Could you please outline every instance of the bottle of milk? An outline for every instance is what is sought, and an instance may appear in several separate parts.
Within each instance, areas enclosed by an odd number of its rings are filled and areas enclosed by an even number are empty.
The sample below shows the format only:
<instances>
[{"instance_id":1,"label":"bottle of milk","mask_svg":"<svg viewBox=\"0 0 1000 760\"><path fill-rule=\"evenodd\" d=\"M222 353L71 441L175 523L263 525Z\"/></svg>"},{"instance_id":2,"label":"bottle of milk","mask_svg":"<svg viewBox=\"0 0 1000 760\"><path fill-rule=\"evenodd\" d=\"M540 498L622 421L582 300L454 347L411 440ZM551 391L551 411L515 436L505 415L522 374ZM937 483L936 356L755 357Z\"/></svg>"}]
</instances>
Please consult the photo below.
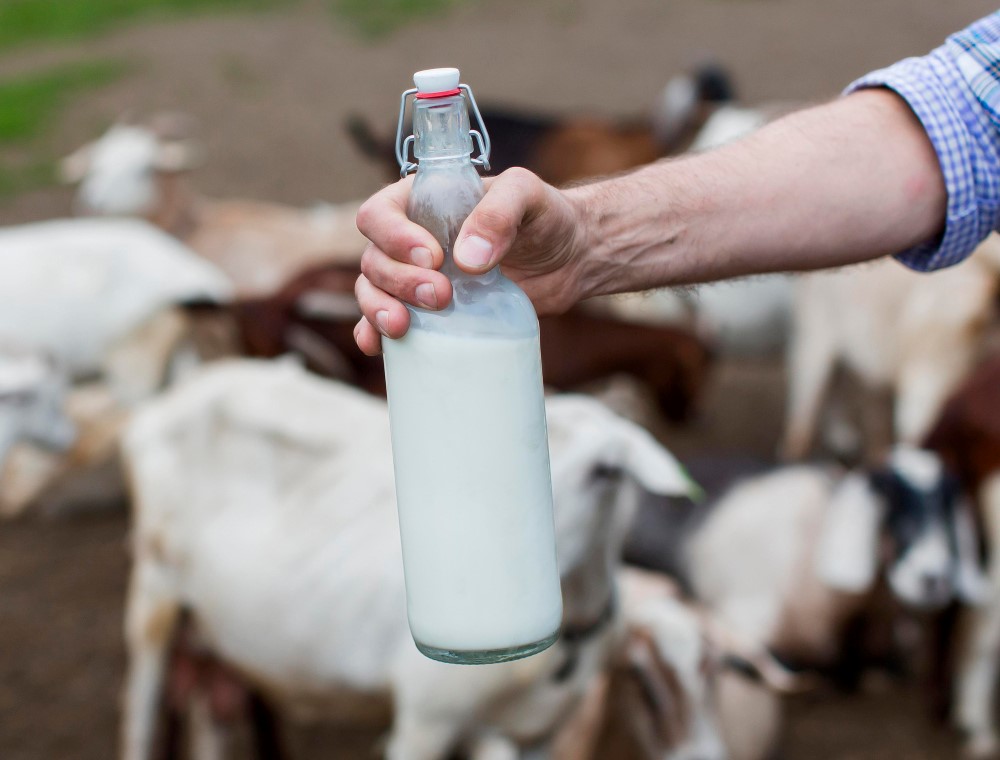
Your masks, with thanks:
<instances>
[{"instance_id":1,"label":"bottle of milk","mask_svg":"<svg viewBox=\"0 0 1000 760\"><path fill-rule=\"evenodd\" d=\"M484 192L475 164L488 166L489 142L470 89L460 83L457 68L420 71L414 77L416 88L403 94L396 149L404 174L417 168L408 208L408 216L433 234L445 250L444 272L452 281L454 298L441 312L410 307L411 325L403 339L383 340L397 497L410 628L418 649L430 658L451 663L495 663L521 658L544 650L557 639L563 608L555 552L551 481L542 386L538 321L528 297L496 269L475 277L461 272L452 261L452 248L462 223ZM406 100L413 93L413 135L400 144ZM470 131L468 103L479 120L480 131ZM408 162L411 141L419 165ZM471 159L474 136L481 155Z\"/></svg>"}]
</instances>

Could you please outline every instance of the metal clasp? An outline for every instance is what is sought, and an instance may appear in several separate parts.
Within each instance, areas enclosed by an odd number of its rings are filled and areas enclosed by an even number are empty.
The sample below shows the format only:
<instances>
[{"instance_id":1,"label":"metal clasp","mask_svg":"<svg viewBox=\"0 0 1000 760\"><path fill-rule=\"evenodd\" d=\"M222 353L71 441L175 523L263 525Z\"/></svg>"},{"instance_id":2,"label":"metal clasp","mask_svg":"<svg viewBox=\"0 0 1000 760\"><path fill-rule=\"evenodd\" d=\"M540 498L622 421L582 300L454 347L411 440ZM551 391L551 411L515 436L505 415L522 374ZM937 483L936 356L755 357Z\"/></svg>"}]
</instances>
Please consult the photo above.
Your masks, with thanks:
<instances>
[{"instance_id":1,"label":"metal clasp","mask_svg":"<svg viewBox=\"0 0 1000 760\"><path fill-rule=\"evenodd\" d=\"M403 139L403 130L408 96L414 95L419 91L415 88L410 88L402 93L395 142L395 152L397 160L401 168L400 174L401 178L406 176L417 169L417 164L410 161L410 149L415 139L412 133ZM460 84L459 89L465 93L474 115L479 129L470 129L470 135L478 147L479 155L471 159L473 165L481 167L486 171L490 171L489 157L491 149L490 139L474 96L470 87L465 84Z\"/></svg>"}]
</instances>

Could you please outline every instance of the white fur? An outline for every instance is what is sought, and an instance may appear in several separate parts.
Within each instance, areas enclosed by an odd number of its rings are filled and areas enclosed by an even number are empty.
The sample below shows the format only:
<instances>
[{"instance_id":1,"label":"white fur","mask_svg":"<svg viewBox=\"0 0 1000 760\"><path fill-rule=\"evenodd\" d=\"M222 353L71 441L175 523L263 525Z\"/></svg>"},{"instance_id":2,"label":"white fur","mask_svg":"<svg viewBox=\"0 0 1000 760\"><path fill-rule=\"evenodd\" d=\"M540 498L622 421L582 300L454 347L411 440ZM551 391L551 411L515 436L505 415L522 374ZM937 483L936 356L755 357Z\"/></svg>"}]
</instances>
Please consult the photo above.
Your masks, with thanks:
<instances>
[{"instance_id":1,"label":"white fur","mask_svg":"<svg viewBox=\"0 0 1000 760\"><path fill-rule=\"evenodd\" d=\"M223 275L180 243L142 221L121 219L83 219L53 221L0 228L0 338L8 338L50 355L75 378L99 373L104 359L113 346L161 310L180 301L199 299L225 301L232 292Z\"/></svg>"},{"instance_id":2,"label":"white fur","mask_svg":"<svg viewBox=\"0 0 1000 760\"><path fill-rule=\"evenodd\" d=\"M747 136L766 124L770 119L769 113L765 110L726 104L722 104L708 118L696 137L689 150L694 153L722 146Z\"/></svg>"},{"instance_id":3,"label":"white fur","mask_svg":"<svg viewBox=\"0 0 1000 760\"><path fill-rule=\"evenodd\" d=\"M6 346L0 349L0 473L4 473L8 454L14 444L22 440L36 443L48 449L62 450L70 446L76 436L76 429L62 409L67 388L66 378L51 361L35 353Z\"/></svg>"},{"instance_id":4,"label":"white fur","mask_svg":"<svg viewBox=\"0 0 1000 760\"><path fill-rule=\"evenodd\" d=\"M943 464L938 456L930 451L905 445L898 445L893 448L889 460L889 465L913 487L925 491L931 490L940 483L943 472Z\"/></svg>"},{"instance_id":5,"label":"white fur","mask_svg":"<svg viewBox=\"0 0 1000 760\"><path fill-rule=\"evenodd\" d=\"M814 467L795 467L746 481L732 489L719 503L691 541L686 557L697 596L726 625L748 641L766 643L771 641L781 621L781 615L801 577L811 536L818 531L829 503L834 481L824 470Z\"/></svg>"},{"instance_id":6,"label":"white fur","mask_svg":"<svg viewBox=\"0 0 1000 760\"><path fill-rule=\"evenodd\" d=\"M658 97L654 105L651 119L654 134L659 142L665 145L669 144L679 136L688 125L698 104L698 84L690 73L671 78Z\"/></svg>"},{"instance_id":7,"label":"white fur","mask_svg":"<svg viewBox=\"0 0 1000 760\"><path fill-rule=\"evenodd\" d=\"M849 593L862 593L871 587L877 573L878 543L884 509L865 476L860 474L850 474L839 483L832 494L824 516L816 558L816 570L820 578L831 588Z\"/></svg>"},{"instance_id":8,"label":"white fur","mask_svg":"<svg viewBox=\"0 0 1000 760\"><path fill-rule=\"evenodd\" d=\"M160 146L156 136L146 128L116 123L99 141L92 144L86 157L90 169L83 177L76 201L84 212L99 212L106 215L140 215L150 212L157 199L154 171ZM75 159L81 162L85 158L80 155Z\"/></svg>"},{"instance_id":9,"label":"white fur","mask_svg":"<svg viewBox=\"0 0 1000 760\"><path fill-rule=\"evenodd\" d=\"M155 695L159 692L171 625L156 626L187 606L210 648L299 715L331 712L334 699L346 690L394 696L396 716L387 754L392 760L437 758L479 735L498 735L515 742L534 742L548 735L605 662L613 626L581 647L574 676L560 683L550 677L566 660L561 644L537 656L506 665L459 667L433 662L418 653L408 633L385 403L347 387L316 378L291 365L246 361L217 364L138 412L123 443L135 496L135 563L129 595L126 625L130 664L126 691L125 760L149 758ZM645 433L588 398L558 396L547 401L559 554L566 614L584 622L606 605L623 534L636 506L635 480L670 493L687 492L688 484L675 461ZM597 465L622 468L626 476L619 484L599 484L591 477Z\"/></svg>"},{"instance_id":10,"label":"white fur","mask_svg":"<svg viewBox=\"0 0 1000 760\"><path fill-rule=\"evenodd\" d=\"M805 457L811 447L827 383L838 360L845 362L868 386L892 389L895 395L894 432L897 442L919 445L946 398L971 367L993 307L996 292L1000 238L995 234L986 239L966 262L929 277L912 271L891 260L801 277L796 291L793 332L789 357L789 402L783 445L784 456L794 459Z\"/></svg>"}]
</instances>

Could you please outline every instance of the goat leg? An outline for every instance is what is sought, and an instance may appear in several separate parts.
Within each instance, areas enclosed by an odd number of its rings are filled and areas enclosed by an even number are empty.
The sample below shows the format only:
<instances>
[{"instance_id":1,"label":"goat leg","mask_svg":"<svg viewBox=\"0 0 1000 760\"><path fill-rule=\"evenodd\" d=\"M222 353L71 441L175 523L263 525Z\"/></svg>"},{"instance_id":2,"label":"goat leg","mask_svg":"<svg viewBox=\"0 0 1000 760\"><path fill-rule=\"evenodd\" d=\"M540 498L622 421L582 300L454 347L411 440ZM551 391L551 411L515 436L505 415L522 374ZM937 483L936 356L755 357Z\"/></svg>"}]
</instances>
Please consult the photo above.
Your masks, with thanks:
<instances>
[{"instance_id":1,"label":"goat leg","mask_svg":"<svg viewBox=\"0 0 1000 760\"><path fill-rule=\"evenodd\" d=\"M786 460L799 460L806 457L812 444L821 405L836 359L834 346L817 338L829 331L825 329L807 329L809 325L799 325L794 333L789 353L788 401L785 430L781 446L781 457ZM818 315L812 315L813 319L818 319Z\"/></svg>"},{"instance_id":2,"label":"goat leg","mask_svg":"<svg viewBox=\"0 0 1000 760\"><path fill-rule=\"evenodd\" d=\"M143 565L139 564L133 572L133 578L129 589L126 616L126 644L128 651L128 668L125 679L122 735L122 760L151 760L157 719L163 691L164 675L171 641L180 618L180 604L165 593L164 584L153 569Z\"/></svg>"},{"instance_id":3,"label":"goat leg","mask_svg":"<svg viewBox=\"0 0 1000 760\"><path fill-rule=\"evenodd\" d=\"M974 610L966 639L963 643L956 688L955 707L955 723L968 734L966 748L971 757L983 758L994 756L1000 749L1000 744L993 718L996 695L997 678L1000 673L1000 475L995 474L986 481L980 491L986 537L991 556L989 569L990 585L990 596L982 607Z\"/></svg>"}]
</instances>

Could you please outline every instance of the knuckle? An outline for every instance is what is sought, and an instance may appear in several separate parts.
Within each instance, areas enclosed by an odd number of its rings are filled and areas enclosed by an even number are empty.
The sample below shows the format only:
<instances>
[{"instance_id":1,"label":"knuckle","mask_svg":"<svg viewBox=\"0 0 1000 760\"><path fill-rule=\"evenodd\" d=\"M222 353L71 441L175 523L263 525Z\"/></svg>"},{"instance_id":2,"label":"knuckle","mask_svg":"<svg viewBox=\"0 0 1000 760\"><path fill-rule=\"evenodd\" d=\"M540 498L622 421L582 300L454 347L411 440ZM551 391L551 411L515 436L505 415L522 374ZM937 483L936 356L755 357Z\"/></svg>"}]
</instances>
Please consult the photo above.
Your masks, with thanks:
<instances>
[{"instance_id":1,"label":"knuckle","mask_svg":"<svg viewBox=\"0 0 1000 760\"><path fill-rule=\"evenodd\" d=\"M371 229L374 222L374 218L377 214L376 207L377 204L375 195L364 202L359 208L356 215L356 224L357 228L361 233L366 235Z\"/></svg>"},{"instance_id":2,"label":"knuckle","mask_svg":"<svg viewBox=\"0 0 1000 760\"><path fill-rule=\"evenodd\" d=\"M378 249L373 245L368 245L362 253L360 264L360 268L362 273L362 278L371 278L372 274L377 268L379 253Z\"/></svg>"},{"instance_id":3,"label":"knuckle","mask_svg":"<svg viewBox=\"0 0 1000 760\"><path fill-rule=\"evenodd\" d=\"M501 177L513 184L522 185L529 185L534 184L537 179L536 175L527 169L522 167L512 167L501 173Z\"/></svg>"},{"instance_id":4,"label":"knuckle","mask_svg":"<svg viewBox=\"0 0 1000 760\"><path fill-rule=\"evenodd\" d=\"M384 290L393 295L399 296L405 293L409 293L415 289L415 285L411 286L408 279L399 270L395 270L388 273Z\"/></svg>"}]
</instances>

